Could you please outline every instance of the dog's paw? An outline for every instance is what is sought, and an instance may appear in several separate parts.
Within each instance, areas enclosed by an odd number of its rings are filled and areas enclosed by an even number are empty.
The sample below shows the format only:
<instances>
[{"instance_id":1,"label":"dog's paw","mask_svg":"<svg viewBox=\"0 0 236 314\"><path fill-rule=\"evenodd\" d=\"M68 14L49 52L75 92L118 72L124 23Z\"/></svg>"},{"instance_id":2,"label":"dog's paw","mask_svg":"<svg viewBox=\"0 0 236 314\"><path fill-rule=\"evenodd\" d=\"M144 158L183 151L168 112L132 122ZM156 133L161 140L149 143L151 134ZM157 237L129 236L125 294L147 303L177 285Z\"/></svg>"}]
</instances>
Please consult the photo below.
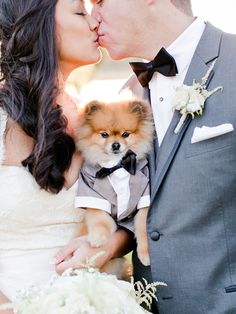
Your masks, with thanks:
<instances>
[{"instance_id":1,"label":"dog's paw","mask_svg":"<svg viewBox=\"0 0 236 314\"><path fill-rule=\"evenodd\" d=\"M111 235L111 231L107 228L103 226L98 227L94 228L92 232L89 232L88 236L88 240L91 246L94 247L100 247L106 244L109 240Z\"/></svg>"},{"instance_id":2,"label":"dog's paw","mask_svg":"<svg viewBox=\"0 0 236 314\"><path fill-rule=\"evenodd\" d=\"M149 254L147 249L139 248L137 248L137 253L138 257L144 266L149 266L150 264L150 259Z\"/></svg>"}]
</instances>

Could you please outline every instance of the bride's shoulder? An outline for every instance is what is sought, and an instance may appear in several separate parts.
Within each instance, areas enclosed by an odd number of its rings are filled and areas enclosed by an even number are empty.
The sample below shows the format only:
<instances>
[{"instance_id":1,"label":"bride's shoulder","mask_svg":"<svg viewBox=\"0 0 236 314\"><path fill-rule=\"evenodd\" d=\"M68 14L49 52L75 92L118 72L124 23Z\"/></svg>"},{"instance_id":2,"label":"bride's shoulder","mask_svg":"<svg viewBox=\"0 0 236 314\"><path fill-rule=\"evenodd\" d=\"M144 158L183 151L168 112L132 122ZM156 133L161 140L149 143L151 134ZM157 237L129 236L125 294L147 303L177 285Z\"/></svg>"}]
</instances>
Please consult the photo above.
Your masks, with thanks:
<instances>
[{"instance_id":1,"label":"bride's shoulder","mask_svg":"<svg viewBox=\"0 0 236 314\"><path fill-rule=\"evenodd\" d=\"M64 186L68 189L73 186L78 179L81 166L83 162L83 159L81 155L78 151L76 151L73 156L71 164L69 168L65 173L64 175L65 177L65 181Z\"/></svg>"},{"instance_id":2,"label":"bride's shoulder","mask_svg":"<svg viewBox=\"0 0 236 314\"><path fill-rule=\"evenodd\" d=\"M61 105L62 107L63 113L67 119L68 123L67 127L67 131L74 139L76 136L76 134L79 128L83 122L83 109L82 102L77 98L71 96L67 94L65 94L63 98L64 98L63 104Z\"/></svg>"}]
</instances>

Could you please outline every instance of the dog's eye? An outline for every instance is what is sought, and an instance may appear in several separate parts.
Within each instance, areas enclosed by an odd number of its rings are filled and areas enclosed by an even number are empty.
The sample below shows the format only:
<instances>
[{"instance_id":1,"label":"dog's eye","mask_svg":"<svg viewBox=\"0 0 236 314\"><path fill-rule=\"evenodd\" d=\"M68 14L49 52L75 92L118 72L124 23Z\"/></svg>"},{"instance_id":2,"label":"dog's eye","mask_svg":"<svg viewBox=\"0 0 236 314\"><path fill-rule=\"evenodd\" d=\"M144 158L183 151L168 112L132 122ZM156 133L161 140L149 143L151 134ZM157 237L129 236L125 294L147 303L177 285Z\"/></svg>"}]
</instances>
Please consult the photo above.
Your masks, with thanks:
<instances>
[{"instance_id":1,"label":"dog's eye","mask_svg":"<svg viewBox=\"0 0 236 314\"><path fill-rule=\"evenodd\" d=\"M103 138L108 138L109 136L110 135L106 132L101 132L103 133L100 133Z\"/></svg>"},{"instance_id":2,"label":"dog's eye","mask_svg":"<svg viewBox=\"0 0 236 314\"><path fill-rule=\"evenodd\" d=\"M126 138L129 137L130 133L126 131L122 134L122 137Z\"/></svg>"}]
</instances>

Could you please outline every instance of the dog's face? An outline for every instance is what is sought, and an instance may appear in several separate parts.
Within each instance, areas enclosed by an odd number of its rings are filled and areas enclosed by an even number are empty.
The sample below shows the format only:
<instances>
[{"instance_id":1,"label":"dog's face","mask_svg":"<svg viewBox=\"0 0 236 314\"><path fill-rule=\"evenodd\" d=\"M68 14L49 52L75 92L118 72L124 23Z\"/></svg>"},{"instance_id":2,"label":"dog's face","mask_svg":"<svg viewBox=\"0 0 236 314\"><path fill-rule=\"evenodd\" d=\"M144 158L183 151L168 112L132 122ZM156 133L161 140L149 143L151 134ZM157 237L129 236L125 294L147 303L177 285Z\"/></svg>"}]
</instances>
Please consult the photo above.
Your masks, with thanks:
<instances>
[{"instance_id":1,"label":"dog's face","mask_svg":"<svg viewBox=\"0 0 236 314\"><path fill-rule=\"evenodd\" d=\"M78 138L78 146L87 161L93 164L112 161L118 161L124 156L128 149L130 149L136 153L139 159L144 157L150 149L152 141L153 127L150 108L149 105L144 102L137 100L121 101L114 103L105 103L94 101L87 104L85 111L85 123L79 131Z\"/></svg>"}]
</instances>

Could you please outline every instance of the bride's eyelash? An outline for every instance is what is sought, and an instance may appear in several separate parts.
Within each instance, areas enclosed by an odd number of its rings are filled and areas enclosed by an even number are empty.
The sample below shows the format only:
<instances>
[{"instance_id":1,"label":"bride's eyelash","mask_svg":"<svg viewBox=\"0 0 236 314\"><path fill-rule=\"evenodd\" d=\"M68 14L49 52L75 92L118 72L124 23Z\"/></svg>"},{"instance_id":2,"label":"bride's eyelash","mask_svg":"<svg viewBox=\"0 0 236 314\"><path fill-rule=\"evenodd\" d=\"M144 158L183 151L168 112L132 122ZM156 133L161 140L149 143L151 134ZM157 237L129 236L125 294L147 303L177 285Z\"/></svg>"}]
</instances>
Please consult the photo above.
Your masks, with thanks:
<instances>
[{"instance_id":1,"label":"bride's eyelash","mask_svg":"<svg viewBox=\"0 0 236 314\"><path fill-rule=\"evenodd\" d=\"M76 13L76 15L82 16L86 16L88 14L81 12L80 13Z\"/></svg>"}]
</instances>

